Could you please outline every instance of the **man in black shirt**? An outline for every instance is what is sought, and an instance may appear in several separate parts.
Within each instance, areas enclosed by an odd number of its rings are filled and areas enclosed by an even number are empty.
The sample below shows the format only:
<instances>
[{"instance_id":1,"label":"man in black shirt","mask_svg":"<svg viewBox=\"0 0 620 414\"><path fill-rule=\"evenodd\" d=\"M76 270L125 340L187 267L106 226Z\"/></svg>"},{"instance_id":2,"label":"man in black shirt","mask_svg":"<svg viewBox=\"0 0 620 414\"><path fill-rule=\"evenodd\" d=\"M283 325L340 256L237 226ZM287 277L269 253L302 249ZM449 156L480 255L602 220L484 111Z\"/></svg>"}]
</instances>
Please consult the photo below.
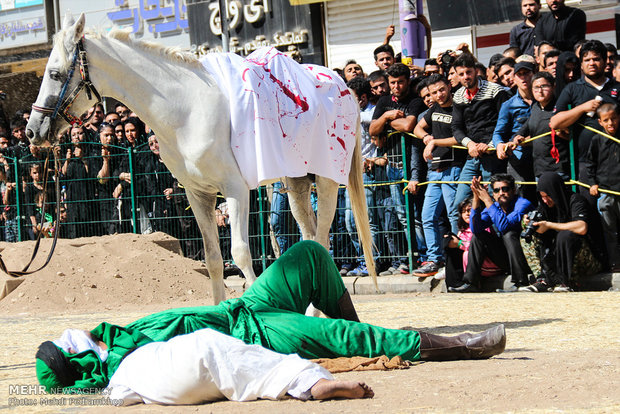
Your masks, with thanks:
<instances>
[{"instance_id":1,"label":"man in black shirt","mask_svg":"<svg viewBox=\"0 0 620 414\"><path fill-rule=\"evenodd\" d=\"M424 158L429 162L427 180L432 181L458 181L467 154L464 150L452 148L457 143L452 134L452 99L450 83L441 75L432 75L427 80L428 88L435 103L420 120L414 131L415 135L425 143ZM443 263L442 242L442 236L440 232L439 218L447 210L452 232L456 234L458 230L458 209L453 205L457 188L457 184L429 184L426 189L422 211L422 222L427 248L428 260L412 273L420 278L435 275Z\"/></svg>"},{"instance_id":2,"label":"man in black shirt","mask_svg":"<svg viewBox=\"0 0 620 414\"><path fill-rule=\"evenodd\" d=\"M564 0L546 0L550 11L549 13L544 13L538 21L534 30L535 41L537 46L543 41L548 41L553 43L560 51L572 51L575 44L580 40L584 39L586 32L586 15L582 10L566 6Z\"/></svg>"},{"instance_id":3,"label":"man in black shirt","mask_svg":"<svg viewBox=\"0 0 620 414\"><path fill-rule=\"evenodd\" d=\"M471 181L473 177L482 176L484 181L488 181L492 174L506 172L506 162L497 158L490 150L492 146L492 138L501 106L510 96L500 85L480 79L476 74L475 66L476 62L474 57L469 54L463 54L457 58L454 64L462 86L454 95L452 126L453 135L459 144L467 147L469 156L459 177L459 181ZM459 184L454 204L456 206L471 194L471 190L468 184Z\"/></svg>"},{"instance_id":4,"label":"man in black shirt","mask_svg":"<svg viewBox=\"0 0 620 414\"><path fill-rule=\"evenodd\" d=\"M369 135L379 137L379 143L376 155L387 157L387 176L390 181L399 181L403 179L403 166L408 164L403 159L401 141L402 134L391 132L400 132L411 133L416 124L418 115L426 109L424 102L410 92L409 84L410 80L410 70L405 64L397 63L388 68L387 72L391 95L382 97L378 100L369 129ZM392 206L400 223L405 230L407 229L407 221L405 213L404 198L401 184L392 184L390 188ZM419 252L425 251L422 227L421 222L416 224L416 235ZM414 145L412 149L412 157L421 157L419 148ZM407 272L406 266L400 261L399 266L403 273ZM388 229L387 238L393 237L392 229Z\"/></svg>"},{"instance_id":5,"label":"man in black shirt","mask_svg":"<svg viewBox=\"0 0 620 414\"><path fill-rule=\"evenodd\" d=\"M521 23L513 27L510 33L510 47L517 47L525 54L533 56L534 54L534 29L540 16L540 9L541 7L540 0L521 0L521 10L525 20Z\"/></svg>"},{"instance_id":6,"label":"man in black shirt","mask_svg":"<svg viewBox=\"0 0 620 414\"><path fill-rule=\"evenodd\" d=\"M550 121L550 127L554 129L564 129L573 126L573 138L576 142L576 148L578 148L578 180L587 182L585 163L586 156L594 133L580 126L585 125L601 130L601 127L594 116L595 111L604 102L617 103L620 89L620 84L607 78L604 73L607 56L607 50L602 42L594 40L586 42L581 49L580 55L582 72L584 77L567 85L558 98L555 108L555 114ZM587 189L583 194L589 197Z\"/></svg>"}]
</instances>

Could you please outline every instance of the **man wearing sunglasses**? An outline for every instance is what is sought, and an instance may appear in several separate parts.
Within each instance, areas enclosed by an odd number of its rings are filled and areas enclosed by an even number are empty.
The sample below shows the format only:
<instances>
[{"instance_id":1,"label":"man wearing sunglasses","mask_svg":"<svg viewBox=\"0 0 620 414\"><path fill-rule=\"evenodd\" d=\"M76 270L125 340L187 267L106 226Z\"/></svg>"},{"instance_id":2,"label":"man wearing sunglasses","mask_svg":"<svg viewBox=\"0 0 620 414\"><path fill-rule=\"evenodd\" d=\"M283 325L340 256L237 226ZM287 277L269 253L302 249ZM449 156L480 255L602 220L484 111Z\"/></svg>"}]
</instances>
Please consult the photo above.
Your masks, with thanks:
<instances>
[{"instance_id":1,"label":"man wearing sunglasses","mask_svg":"<svg viewBox=\"0 0 620 414\"><path fill-rule=\"evenodd\" d=\"M494 174L490 180L490 184L493 191L493 200L489 194L487 188L480 183L480 177L473 177L471 187L473 194L470 221L470 227L473 234L469 247L467 267L463 278L464 284L458 287L450 288L450 292L478 292L480 283L482 266L487 257L504 271L511 274L513 286L507 289L498 289L498 292L514 292L529 285L529 276L531 272L520 243L521 221L524 215L534 208L527 199L517 196L514 177L507 174Z\"/></svg>"}]
</instances>

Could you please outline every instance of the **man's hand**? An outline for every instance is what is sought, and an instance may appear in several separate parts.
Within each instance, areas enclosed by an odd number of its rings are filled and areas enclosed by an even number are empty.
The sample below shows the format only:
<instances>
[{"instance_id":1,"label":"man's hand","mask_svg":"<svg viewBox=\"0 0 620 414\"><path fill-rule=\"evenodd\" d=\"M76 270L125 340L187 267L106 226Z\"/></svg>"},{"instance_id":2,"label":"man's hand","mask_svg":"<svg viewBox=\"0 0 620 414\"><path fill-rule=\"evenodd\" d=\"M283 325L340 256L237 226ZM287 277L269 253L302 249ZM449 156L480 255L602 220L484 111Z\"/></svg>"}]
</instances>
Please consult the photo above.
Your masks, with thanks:
<instances>
[{"instance_id":1,"label":"man's hand","mask_svg":"<svg viewBox=\"0 0 620 414\"><path fill-rule=\"evenodd\" d=\"M522 145L523 141L525 141L526 138L520 135L515 135L511 141L517 145Z\"/></svg>"},{"instance_id":2,"label":"man's hand","mask_svg":"<svg viewBox=\"0 0 620 414\"><path fill-rule=\"evenodd\" d=\"M395 110L386 111L383 115L387 121L393 121L393 120L402 118L405 116L403 111L394 109Z\"/></svg>"},{"instance_id":3,"label":"man's hand","mask_svg":"<svg viewBox=\"0 0 620 414\"><path fill-rule=\"evenodd\" d=\"M594 197L598 197L599 195L599 185L595 185L597 184L593 185L592 185L589 190L590 195Z\"/></svg>"},{"instance_id":4,"label":"man's hand","mask_svg":"<svg viewBox=\"0 0 620 414\"><path fill-rule=\"evenodd\" d=\"M226 217L224 214L223 215L219 209L216 209L216 222L218 226L218 227L222 227L226 226Z\"/></svg>"},{"instance_id":5,"label":"man's hand","mask_svg":"<svg viewBox=\"0 0 620 414\"><path fill-rule=\"evenodd\" d=\"M480 155L480 153L478 149L477 143L470 141L467 145L467 149L470 156L474 158L478 158Z\"/></svg>"},{"instance_id":6,"label":"man's hand","mask_svg":"<svg viewBox=\"0 0 620 414\"><path fill-rule=\"evenodd\" d=\"M384 44L388 44L395 33L395 27L394 25L391 25L387 26L384 40Z\"/></svg>"},{"instance_id":7,"label":"man's hand","mask_svg":"<svg viewBox=\"0 0 620 414\"><path fill-rule=\"evenodd\" d=\"M506 143L499 143L496 149L496 154L499 160L500 159L507 159L510 153L516 148L517 144L513 142L510 142Z\"/></svg>"},{"instance_id":8,"label":"man's hand","mask_svg":"<svg viewBox=\"0 0 620 414\"><path fill-rule=\"evenodd\" d=\"M479 200L483 202L487 206L493 204L493 200L489 194L486 186L483 186L480 182L482 177L474 177L470 187L472 191L474 196L474 200ZM472 208L474 208L473 203L472 204Z\"/></svg>"},{"instance_id":9,"label":"man's hand","mask_svg":"<svg viewBox=\"0 0 620 414\"><path fill-rule=\"evenodd\" d=\"M435 141L431 139L426 145L426 146L423 152L423 159L426 161L432 161L433 157L432 153L435 148Z\"/></svg>"},{"instance_id":10,"label":"man's hand","mask_svg":"<svg viewBox=\"0 0 620 414\"><path fill-rule=\"evenodd\" d=\"M536 226L537 226L536 231L537 233L542 234L546 232L546 231L550 229L550 227L548 223L548 221L541 221L537 222L534 222L533 225Z\"/></svg>"},{"instance_id":11,"label":"man's hand","mask_svg":"<svg viewBox=\"0 0 620 414\"><path fill-rule=\"evenodd\" d=\"M595 112L602 104L602 100L598 99L594 99L587 101L580 105L579 106L580 110L581 110L585 113L591 112Z\"/></svg>"},{"instance_id":12,"label":"man's hand","mask_svg":"<svg viewBox=\"0 0 620 414\"><path fill-rule=\"evenodd\" d=\"M429 134L422 138L424 144L427 145L433 140L434 140L434 136L430 134Z\"/></svg>"},{"instance_id":13,"label":"man's hand","mask_svg":"<svg viewBox=\"0 0 620 414\"><path fill-rule=\"evenodd\" d=\"M411 194L417 194L419 181L416 181L412 180L408 182L407 189Z\"/></svg>"},{"instance_id":14,"label":"man's hand","mask_svg":"<svg viewBox=\"0 0 620 414\"><path fill-rule=\"evenodd\" d=\"M382 157L376 158L375 157L374 163L375 165L380 166L386 166L388 163L387 156Z\"/></svg>"},{"instance_id":15,"label":"man's hand","mask_svg":"<svg viewBox=\"0 0 620 414\"><path fill-rule=\"evenodd\" d=\"M461 43L457 46L456 50L460 50L462 53L466 53L471 54L471 52L468 43L464 42L462 43Z\"/></svg>"}]
</instances>

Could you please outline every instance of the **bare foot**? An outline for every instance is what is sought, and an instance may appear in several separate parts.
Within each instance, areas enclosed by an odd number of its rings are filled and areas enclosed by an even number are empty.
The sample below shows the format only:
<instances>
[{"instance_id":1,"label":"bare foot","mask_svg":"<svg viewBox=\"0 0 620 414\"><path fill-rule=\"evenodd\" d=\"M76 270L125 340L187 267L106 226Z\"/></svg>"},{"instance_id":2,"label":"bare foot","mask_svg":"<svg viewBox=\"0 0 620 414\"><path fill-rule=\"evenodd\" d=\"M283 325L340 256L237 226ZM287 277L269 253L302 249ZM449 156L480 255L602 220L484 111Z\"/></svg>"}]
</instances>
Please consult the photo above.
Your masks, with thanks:
<instances>
[{"instance_id":1,"label":"bare foot","mask_svg":"<svg viewBox=\"0 0 620 414\"><path fill-rule=\"evenodd\" d=\"M374 397L374 393L372 389L363 382L343 381L320 379L311 389L311 393L314 399L321 400L325 399L338 398L354 399L365 398L370 398Z\"/></svg>"}]
</instances>

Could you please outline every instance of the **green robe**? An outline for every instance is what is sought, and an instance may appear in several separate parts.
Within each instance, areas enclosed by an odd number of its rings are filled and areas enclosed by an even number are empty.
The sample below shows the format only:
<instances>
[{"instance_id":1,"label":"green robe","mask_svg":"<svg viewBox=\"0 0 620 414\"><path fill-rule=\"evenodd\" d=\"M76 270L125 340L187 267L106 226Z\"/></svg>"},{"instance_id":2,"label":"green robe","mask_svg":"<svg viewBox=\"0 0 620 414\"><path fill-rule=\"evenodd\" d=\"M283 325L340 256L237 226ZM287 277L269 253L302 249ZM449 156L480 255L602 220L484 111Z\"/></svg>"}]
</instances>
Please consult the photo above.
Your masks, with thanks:
<instances>
[{"instance_id":1,"label":"green robe","mask_svg":"<svg viewBox=\"0 0 620 414\"><path fill-rule=\"evenodd\" d=\"M388 329L367 324L340 319L341 313L338 302L346 290L341 277L329 253L318 242L304 241L296 244L268 268L244 294L241 298L227 300L216 306L210 306L172 309L147 316L132 323L123 328L103 323L91 332L106 343L113 358L105 369L99 369L96 373L96 383L103 387L117 368L121 358L131 350L132 344L139 346L151 341L165 341L175 336L190 333L203 328L211 328L244 341L249 344L258 344L283 354L297 354L303 358L327 358L361 356L370 357L385 355L389 357L400 356L408 360L419 360L420 336L414 331ZM333 319L309 317L303 314L310 303ZM114 329L115 335L100 336L100 332L106 332Z\"/></svg>"}]
</instances>

